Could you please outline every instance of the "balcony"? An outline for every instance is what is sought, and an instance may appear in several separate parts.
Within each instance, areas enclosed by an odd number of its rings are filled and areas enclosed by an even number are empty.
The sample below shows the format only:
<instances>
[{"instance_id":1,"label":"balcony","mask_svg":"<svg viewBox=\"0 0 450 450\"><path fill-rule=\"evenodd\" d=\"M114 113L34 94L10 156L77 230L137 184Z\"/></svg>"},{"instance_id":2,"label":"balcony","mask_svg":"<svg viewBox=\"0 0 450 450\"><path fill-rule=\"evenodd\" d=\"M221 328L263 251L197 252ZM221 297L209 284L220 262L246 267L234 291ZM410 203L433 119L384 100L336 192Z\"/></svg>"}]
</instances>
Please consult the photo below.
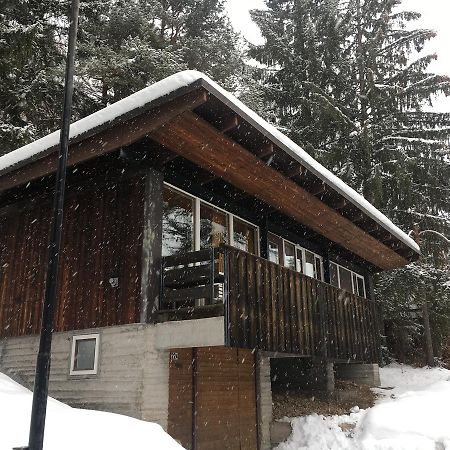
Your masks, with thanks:
<instances>
[{"instance_id":1,"label":"balcony","mask_svg":"<svg viewBox=\"0 0 450 450\"><path fill-rule=\"evenodd\" d=\"M163 258L161 284L160 321L191 319L224 315L225 342L227 346L253 349L299 356L318 357L336 361L378 362L380 348L378 324L379 311L377 303L271 262L265 259L229 246L222 247Z\"/></svg>"}]
</instances>

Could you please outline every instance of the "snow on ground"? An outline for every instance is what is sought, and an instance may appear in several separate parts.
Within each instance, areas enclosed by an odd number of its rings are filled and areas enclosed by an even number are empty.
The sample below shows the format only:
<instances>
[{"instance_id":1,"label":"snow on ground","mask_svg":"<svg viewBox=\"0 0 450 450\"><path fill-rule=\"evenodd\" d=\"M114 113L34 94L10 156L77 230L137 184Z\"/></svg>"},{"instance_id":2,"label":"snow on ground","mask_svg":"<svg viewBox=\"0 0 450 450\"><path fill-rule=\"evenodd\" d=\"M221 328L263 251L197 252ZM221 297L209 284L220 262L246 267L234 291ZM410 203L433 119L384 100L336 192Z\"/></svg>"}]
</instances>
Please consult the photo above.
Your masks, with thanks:
<instances>
[{"instance_id":1,"label":"snow on ground","mask_svg":"<svg viewBox=\"0 0 450 450\"><path fill-rule=\"evenodd\" d=\"M116 450L136 449L159 450L182 450L182 447L178 444L156 424L142 421L125 416L104 412L72 408L49 397L44 445L45 450L97 450L101 449ZM32 396L31 392L13 381L5 375L0 373L0 450L10 450L14 447L25 446L28 442L28 436Z\"/></svg>"},{"instance_id":2,"label":"snow on ground","mask_svg":"<svg viewBox=\"0 0 450 450\"><path fill-rule=\"evenodd\" d=\"M392 364L380 370L382 387L391 389L375 389L380 396L375 406L364 411L356 407L348 415L327 417L314 415L292 419L293 432L288 441L279 445L276 450L429 450L450 450L450 370L436 368L417 368L396 364Z\"/></svg>"}]
</instances>

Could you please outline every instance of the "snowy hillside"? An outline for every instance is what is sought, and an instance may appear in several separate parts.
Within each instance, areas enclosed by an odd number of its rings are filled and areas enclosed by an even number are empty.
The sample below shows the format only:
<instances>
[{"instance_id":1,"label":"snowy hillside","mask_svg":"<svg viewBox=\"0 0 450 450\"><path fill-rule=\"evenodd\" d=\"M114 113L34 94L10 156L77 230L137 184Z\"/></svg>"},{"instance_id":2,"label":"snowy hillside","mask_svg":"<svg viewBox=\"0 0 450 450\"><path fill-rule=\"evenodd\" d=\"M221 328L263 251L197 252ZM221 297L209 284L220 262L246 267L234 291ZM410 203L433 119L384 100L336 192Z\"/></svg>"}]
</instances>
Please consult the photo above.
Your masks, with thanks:
<instances>
[{"instance_id":1,"label":"snowy hillside","mask_svg":"<svg viewBox=\"0 0 450 450\"><path fill-rule=\"evenodd\" d=\"M316 415L292 419L293 433L288 441L278 446L277 450L427 450L443 450L450 449L450 428L449 424L450 402L450 370L435 368L415 368L394 364L381 369L381 381L384 389L376 389L381 397L373 408L363 411L355 407L349 415L328 417Z\"/></svg>"},{"instance_id":2,"label":"snowy hillside","mask_svg":"<svg viewBox=\"0 0 450 450\"><path fill-rule=\"evenodd\" d=\"M136 449L161 450L182 450L181 446L174 441L159 425L116 414L72 408L53 399L49 399L44 447L47 450L95 450L104 449L113 450ZM31 392L13 381L5 375L0 373L0 421L1 425L0 440L0 450L10 450L14 447L27 445L32 396Z\"/></svg>"}]
</instances>

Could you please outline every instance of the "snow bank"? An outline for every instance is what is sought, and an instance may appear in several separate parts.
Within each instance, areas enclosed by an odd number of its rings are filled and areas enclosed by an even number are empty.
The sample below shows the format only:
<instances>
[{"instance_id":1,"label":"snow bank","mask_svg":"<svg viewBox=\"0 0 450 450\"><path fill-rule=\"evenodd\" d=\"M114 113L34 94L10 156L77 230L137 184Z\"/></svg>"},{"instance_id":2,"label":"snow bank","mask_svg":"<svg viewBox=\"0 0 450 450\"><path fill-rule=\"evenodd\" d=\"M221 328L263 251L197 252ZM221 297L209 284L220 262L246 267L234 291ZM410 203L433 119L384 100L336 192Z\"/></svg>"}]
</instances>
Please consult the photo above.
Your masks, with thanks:
<instances>
[{"instance_id":1,"label":"snow bank","mask_svg":"<svg viewBox=\"0 0 450 450\"><path fill-rule=\"evenodd\" d=\"M390 389L376 389L381 397L375 406L365 411L356 408L348 415L327 417L315 415L291 419L293 432L288 441L279 445L277 450L420 450L450 450L449 406L450 402L450 370L435 368L415 368L394 364L381 369L381 378L382 386Z\"/></svg>"},{"instance_id":2,"label":"snow bank","mask_svg":"<svg viewBox=\"0 0 450 450\"><path fill-rule=\"evenodd\" d=\"M72 124L70 128L70 140L83 135L109 122L118 120L127 113L144 108L156 100L182 88L197 82L202 82L209 91L218 93L230 107L247 119L254 123L259 130L292 157L328 184L334 189L365 212L369 216L414 250L420 252L419 247L416 242L403 232L362 196L333 174L275 127L264 120L230 93L221 87L204 74L197 71L188 70L170 76ZM57 146L59 142L59 130L38 140L0 157L0 174L13 166L29 159L34 159L46 154L48 150Z\"/></svg>"},{"instance_id":3,"label":"snow bank","mask_svg":"<svg viewBox=\"0 0 450 450\"><path fill-rule=\"evenodd\" d=\"M345 425L351 425L350 429L359 421L364 413L364 411L360 410L349 415L325 417L321 415L314 414L309 416L292 419L292 424L293 432L288 441L279 445L275 450L323 450L327 449L340 450L351 450L359 447L354 446L355 442L349 437L351 431L345 430Z\"/></svg>"},{"instance_id":4,"label":"snow bank","mask_svg":"<svg viewBox=\"0 0 450 450\"><path fill-rule=\"evenodd\" d=\"M378 404L369 410L359 425L360 431L360 438L366 449L396 449L403 450L450 449L450 424L449 420L450 390L450 371L444 369L412 368L407 366L393 365L381 370L382 385L395 387L390 391L388 398L380 400Z\"/></svg>"},{"instance_id":5,"label":"snow bank","mask_svg":"<svg viewBox=\"0 0 450 450\"><path fill-rule=\"evenodd\" d=\"M182 450L181 446L174 441L159 425L134 419L126 416L98 411L75 409L53 399L49 398L44 446L45 450L98 450L102 449L115 450L137 449L160 450ZM0 372L0 450L10 450L14 447L25 446L28 442L28 436L32 397L32 393Z\"/></svg>"}]
</instances>

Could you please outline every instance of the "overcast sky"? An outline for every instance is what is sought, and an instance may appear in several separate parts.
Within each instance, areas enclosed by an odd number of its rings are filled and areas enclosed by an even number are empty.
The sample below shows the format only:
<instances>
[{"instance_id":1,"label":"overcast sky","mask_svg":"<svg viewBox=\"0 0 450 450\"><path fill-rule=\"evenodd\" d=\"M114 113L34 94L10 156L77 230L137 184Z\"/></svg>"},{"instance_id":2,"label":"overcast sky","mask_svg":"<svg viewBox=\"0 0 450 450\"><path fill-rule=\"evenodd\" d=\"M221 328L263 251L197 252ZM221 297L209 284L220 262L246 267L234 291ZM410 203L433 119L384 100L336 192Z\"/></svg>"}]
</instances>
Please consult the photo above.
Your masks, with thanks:
<instances>
[{"instance_id":1,"label":"overcast sky","mask_svg":"<svg viewBox=\"0 0 450 450\"><path fill-rule=\"evenodd\" d=\"M444 75L450 75L450 0L403 0L404 9L413 10L422 13L422 18L417 23L417 27L433 29L437 32L437 37L430 42L424 50L428 53L436 52L439 59L430 66L430 70ZM255 44L263 41L256 25L250 20L249 9L261 8L265 5L263 0L228 0L228 12L233 25L246 39ZM450 98L440 100L436 106L438 110L450 112Z\"/></svg>"}]
</instances>

